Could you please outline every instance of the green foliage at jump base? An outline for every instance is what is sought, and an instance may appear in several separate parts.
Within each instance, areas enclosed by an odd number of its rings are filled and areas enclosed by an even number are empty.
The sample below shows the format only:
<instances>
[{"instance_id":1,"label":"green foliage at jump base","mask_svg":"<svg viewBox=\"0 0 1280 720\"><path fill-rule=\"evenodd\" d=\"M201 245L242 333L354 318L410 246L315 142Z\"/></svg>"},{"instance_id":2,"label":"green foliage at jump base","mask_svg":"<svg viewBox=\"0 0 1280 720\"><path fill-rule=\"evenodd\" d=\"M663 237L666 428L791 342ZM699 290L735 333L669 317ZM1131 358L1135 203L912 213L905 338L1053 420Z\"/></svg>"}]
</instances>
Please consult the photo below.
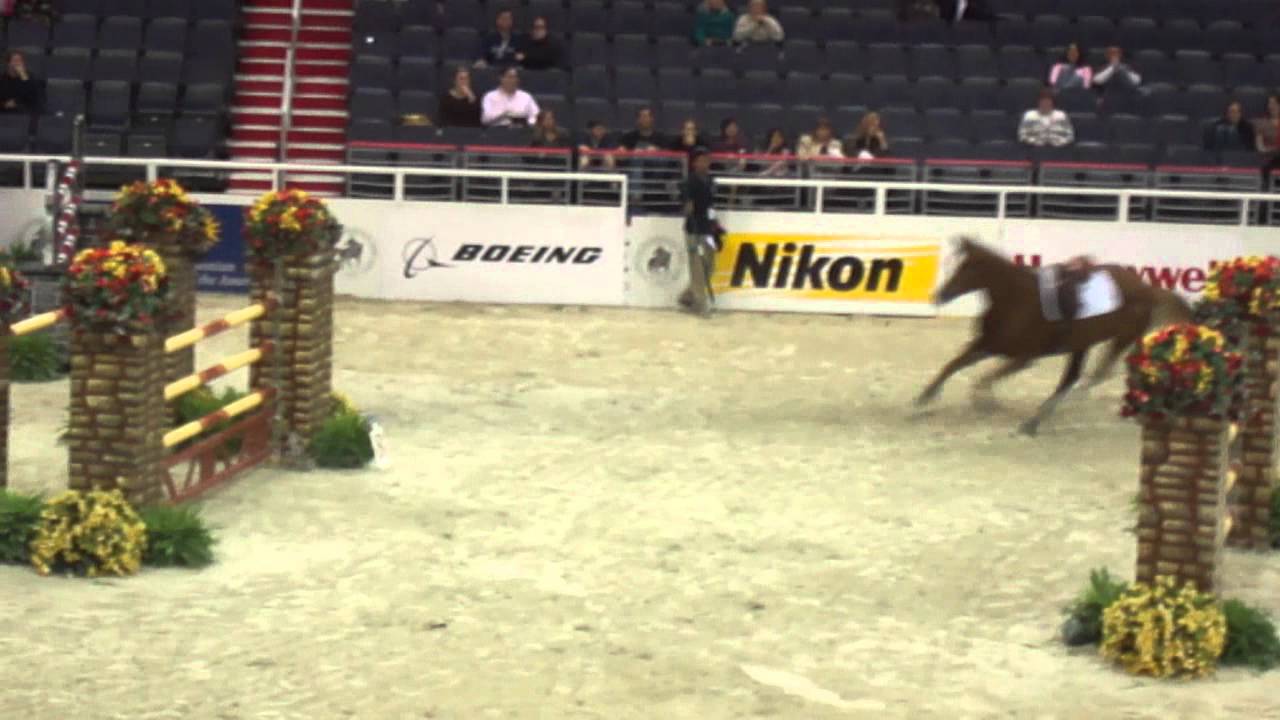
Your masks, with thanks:
<instances>
[{"instance_id":1,"label":"green foliage at jump base","mask_svg":"<svg viewBox=\"0 0 1280 720\"><path fill-rule=\"evenodd\" d=\"M1280 638L1273 623L1264 612L1234 598L1218 602L1226 623L1225 644L1216 663L1225 666L1240 666L1262 671L1280 667ZM1063 628L1063 640L1070 645L1100 645L1103 641L1106 610L1128 594L1132 594L1131 585L1115 578L1104 568L1091 570L1089 583L1076 599L1066 609L1068 618Z\"/></svg>"},{"instance_id":2,"label":"green foliage at jump base","mask_svg":"<svg viewBox=\"0 0 1280 720\"><path fill-rule=\"evenodd\" d=\"M63 375L57 345L49 333L34 333L27 335L9 337L10 378L14 381L27 382L39 382L55 380Z\"/></svg>"},{"instance_id":3,"label":"green foliage at jump base","mask_svg":"<svg viewBox=\"0 0 1280 720\"><path fill-rule=\"evenodd\" d=\"M207 387L203 386L177 398L173 406L175 426L179 426L199 419L217 411L230 404L246 396L247 393L228 387L223 389L220 394ZM188 447L205 437L218 433L230 427L238 419L231 419L217 423L199 435L178 445L178 450ZM239 451L242 442L239 437L229 438L218 451L224 457L232 457Z\"/></svg>"},{"instance_id":4,"label":"green foliage at jump base","mask_svg":"<svg viewBox=\"0 0 1280 720\"><path fill-rule=\"evenodd\" d=\"M186 506L151 506L133 510L120 500L112 512L71 513L74 517L57 528L56 533L75 540L71 544L82 555L90 555L102 542L122 534L126 527L140 520L145 529L145 539L141 544L141 564L145 566L201 568L213 563L216 540L197 509ZM0 563L33 566L35 543L42 534L42 527L64 513L59 510L82 504L86 494L67 491L51 501L37 495L0 490ZM53 569L51 565L46 557L43 563ZM47 526L43 534L50 534Z\"/></svg>"},{"instance_id":5,"label":"green foliage at jump base","mask_svg":"<svg viewBox=\"0 0 1280 720\"><path fill-rule=\"evenodd\" d=\"M331 413L312 440L308 449L311 456L319 467L343 469L354 469L363 467L373 460L374 452L370 434L370 423L344 395L334 393Z\"/></svg>"},{"instance_id":6,"label":"green foliage at jump base","mask_svg":"<svg viewBox=\"0 0 1280 720\"><path fill-rule=\"evenodd\" d=\"M29 547L36 533L44 503L40 496L0 490L0 563L13 564L28 564L30 556Z\"/></svg>"}]
</instances>

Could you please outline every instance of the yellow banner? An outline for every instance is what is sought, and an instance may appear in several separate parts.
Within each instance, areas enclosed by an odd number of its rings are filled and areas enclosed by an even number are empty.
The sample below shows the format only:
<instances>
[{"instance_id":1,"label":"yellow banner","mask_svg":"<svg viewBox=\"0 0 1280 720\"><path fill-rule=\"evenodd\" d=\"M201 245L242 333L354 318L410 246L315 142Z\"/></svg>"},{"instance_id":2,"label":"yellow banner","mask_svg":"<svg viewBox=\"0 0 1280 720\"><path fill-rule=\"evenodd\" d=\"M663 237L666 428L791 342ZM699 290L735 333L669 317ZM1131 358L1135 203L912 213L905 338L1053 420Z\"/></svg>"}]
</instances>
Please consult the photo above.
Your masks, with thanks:
<instances>
[{"instance_id":1,"label":"yellow banner","mask_svg":"<svg viewBox=\"0 0 1280 720\"><path fill-rule=\"evenodd\" d=\"M941 244L938 240L916 236L905 237L867 234L810 235L765 233L737 233L724 236L725 246L717 255L712 287L717 296L771 297L804 300L916 303L928 303L939 273Z\"/></svg>"}]
</instances>

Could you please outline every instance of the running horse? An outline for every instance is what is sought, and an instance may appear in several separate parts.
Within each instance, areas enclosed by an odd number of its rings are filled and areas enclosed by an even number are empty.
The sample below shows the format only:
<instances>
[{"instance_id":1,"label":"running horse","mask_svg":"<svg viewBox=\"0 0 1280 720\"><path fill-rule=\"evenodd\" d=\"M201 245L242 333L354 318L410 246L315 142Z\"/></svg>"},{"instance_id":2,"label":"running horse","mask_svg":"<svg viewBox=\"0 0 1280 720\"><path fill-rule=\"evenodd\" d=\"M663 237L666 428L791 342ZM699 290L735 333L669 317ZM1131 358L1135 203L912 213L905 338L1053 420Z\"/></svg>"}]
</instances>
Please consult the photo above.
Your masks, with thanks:
<instances>
[{"instance_id":1,"label":"running horse","mask_svg":"<svg viewBox=\"0 0 1280 720\"><path fill-rule=\"evenodd\" d=\"M1022 432L1032 436L1079 379L1087 353L1096 344L1110 342L1102 361L1097 367L1087 387L1092 388L1106 379L1123 353L1142 338L1160 314L1166 323L1191 321L1192 313L1186 302L1175 293L1149 285L1130 269L1113 264L1093 266L1089 272L1107 272L1114 281L1120 297L1119 306L1111 312L1079 319L1047 320L1042 309L1037 271L1017 264L968 237L962 237L957 248L961 259L955 271L933 299L941 305L975 291L986 290L989 306L978 322L978 334L957 357L946 364L915 402L920 407L936 398L947 379L960 370L991 357L1006 358L1003 364L980 380L975 389L978 396L989 396L994 383L1031 366L1037 359L1063 353L1070 356L1057 390L1038 407L1037 413L1021 425Z\"/></svg>"}]
</instances>

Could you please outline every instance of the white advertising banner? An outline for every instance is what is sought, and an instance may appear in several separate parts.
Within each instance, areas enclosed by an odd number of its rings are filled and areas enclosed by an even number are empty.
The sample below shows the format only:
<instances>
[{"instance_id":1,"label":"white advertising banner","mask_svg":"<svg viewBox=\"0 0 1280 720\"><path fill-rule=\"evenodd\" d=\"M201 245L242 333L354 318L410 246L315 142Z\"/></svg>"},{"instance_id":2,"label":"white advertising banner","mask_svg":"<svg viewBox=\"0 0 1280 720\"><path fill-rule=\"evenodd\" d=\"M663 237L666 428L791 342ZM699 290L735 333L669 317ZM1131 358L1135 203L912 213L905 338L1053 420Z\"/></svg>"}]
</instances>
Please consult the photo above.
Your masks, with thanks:
<instances>
[{"instance_id":1,"label":"white advertising banner","mask_svg":"<svg viewBox=\"0 0 1280 720\"><path fill-rule=\"evenodd\" d=\"M989 239L1017 263L1032 266L1045 265L1064 261L1076 255L1090 255L1097 263L1126 265L1148 283L1177 292L1189 299L1199 298L1212 265L1246 253L1246 236L1251 233L1269 233L1280 236L1280 231L1260 229L1162 224L1124 224L1089 222L1017 220L1005 222L1000 237Z\"/></svg>"},{"instance_id":2,"label":"white advertising banner","mask_svg":"<svg viewBox=\"0 0 1280 720\"><path fill-rule=\"evenodd\" d=\"M330 206L346 230L338 249L341 264L336 286L339 293L382 299L544 304L624 305L625 215L620 208L488 205L443 203L400 203L376 200L333 200Z\"/></svg>"}]
</instances>

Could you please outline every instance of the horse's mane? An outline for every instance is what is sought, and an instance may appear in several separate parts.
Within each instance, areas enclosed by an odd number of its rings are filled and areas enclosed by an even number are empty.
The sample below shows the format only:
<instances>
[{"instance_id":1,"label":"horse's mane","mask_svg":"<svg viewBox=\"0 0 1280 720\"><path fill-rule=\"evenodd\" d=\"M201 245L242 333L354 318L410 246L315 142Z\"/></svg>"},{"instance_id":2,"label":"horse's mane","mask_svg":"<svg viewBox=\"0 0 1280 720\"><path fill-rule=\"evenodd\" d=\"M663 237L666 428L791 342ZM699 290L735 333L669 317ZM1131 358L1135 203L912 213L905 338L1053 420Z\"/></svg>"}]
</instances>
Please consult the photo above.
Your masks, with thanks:
<instances>
[{"instance_id":1,"label":"horse's mane","mask_svg":"<svg viewBox=\"0 0 1280 720\"><path fill-rule=\"evenodd\" d=\"M1010 259L972 238L967 236L962 236L961 239L966 252L972 254L985 261L988 261L1012 269L1019 269L1026 270L1017 265Z\"/></svg>"}]
</instances>

